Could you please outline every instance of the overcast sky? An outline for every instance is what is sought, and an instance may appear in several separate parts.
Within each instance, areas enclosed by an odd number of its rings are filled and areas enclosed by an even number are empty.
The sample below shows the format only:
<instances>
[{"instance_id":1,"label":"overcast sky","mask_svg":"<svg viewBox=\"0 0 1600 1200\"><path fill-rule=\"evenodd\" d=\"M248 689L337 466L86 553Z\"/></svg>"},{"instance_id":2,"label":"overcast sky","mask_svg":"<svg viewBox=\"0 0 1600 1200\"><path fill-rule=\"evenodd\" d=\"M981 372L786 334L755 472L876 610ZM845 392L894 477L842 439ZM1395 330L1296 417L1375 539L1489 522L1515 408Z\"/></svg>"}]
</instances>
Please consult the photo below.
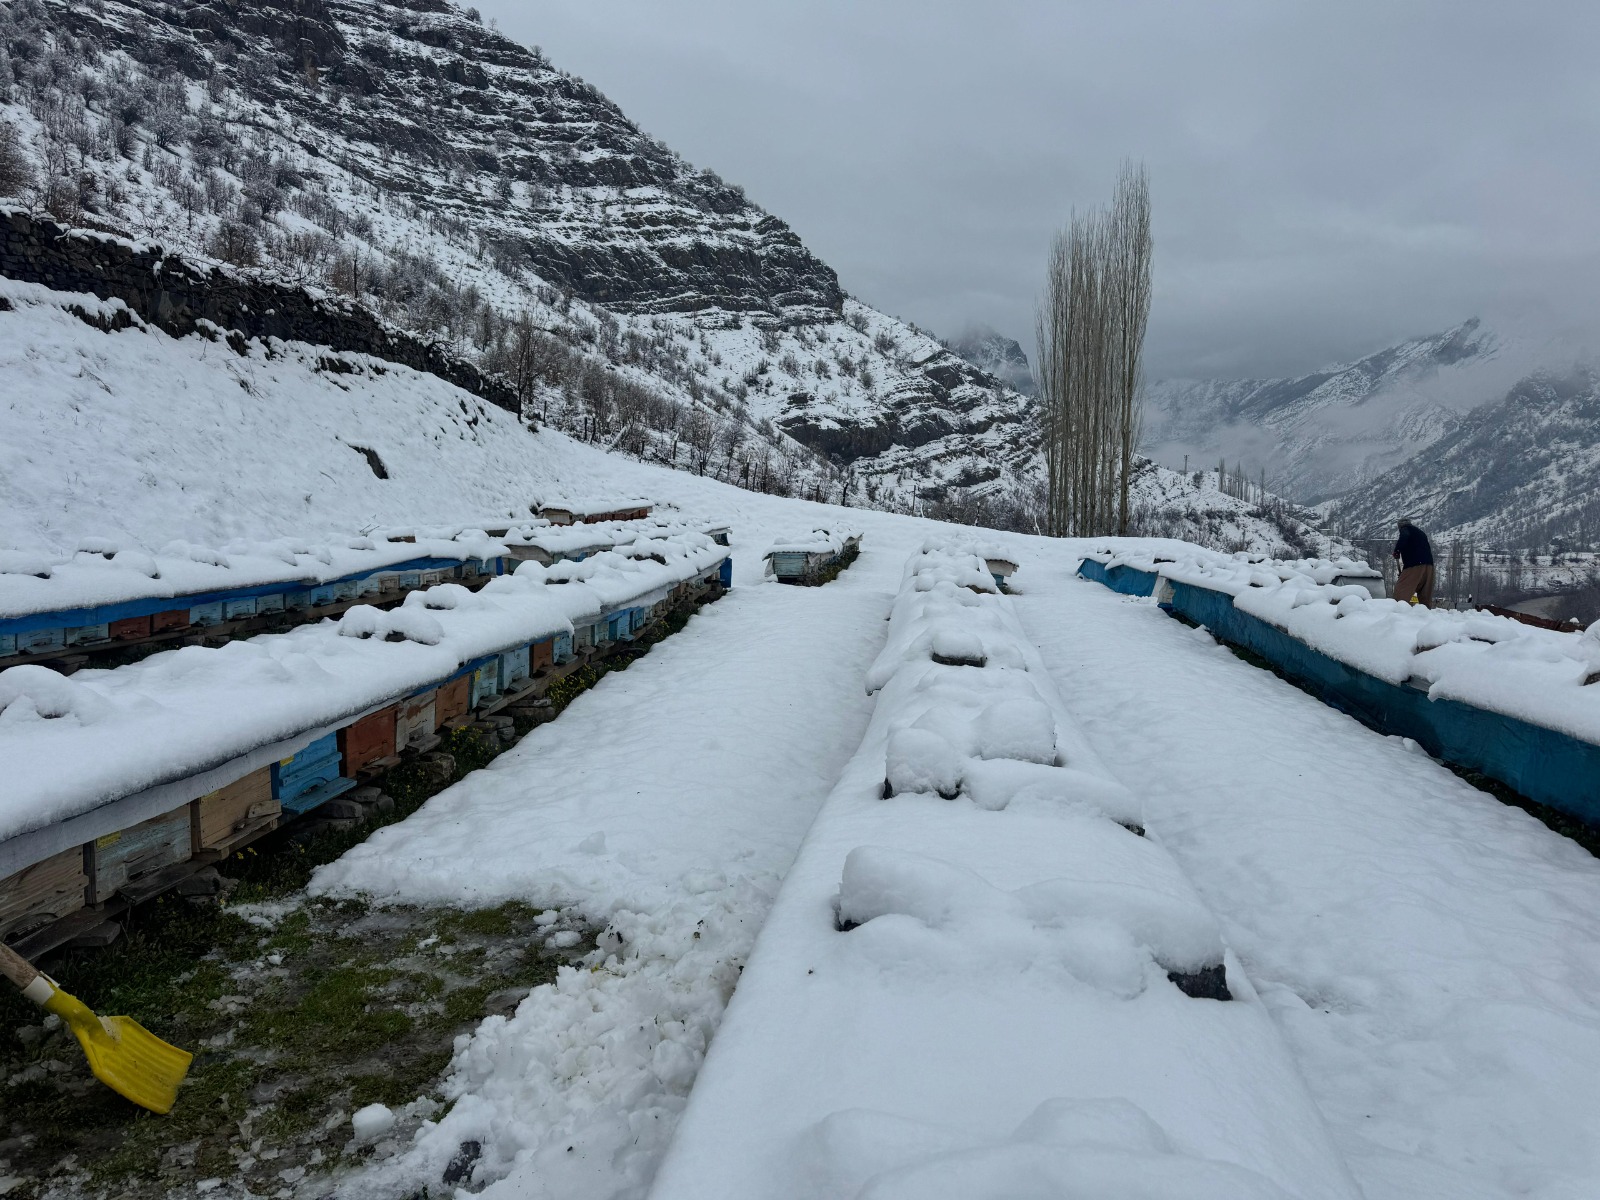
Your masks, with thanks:
<instances>
[{"instance_id":1,"label":"overcast sky","mask_svg":"<svg viewBox=\"0 0 1600 1200\"><path fill-rule=\"evenodd\" d=\"M709 166L789 223L861 299L946 336L985 322L1019 339L1032 356L1033 309L1048 240L1072 209L1105 202L1122 157L1142 159L1150 170L1155 230L1155 298L1147 354L1152 377L1296 374L1482 314L1489 322L1591 323L1600 273L1600 5L1591 2L1311 3L945 0L477 0L486 18L601 89L643 127L699 166Z\"/></svg>"}]
</instances>

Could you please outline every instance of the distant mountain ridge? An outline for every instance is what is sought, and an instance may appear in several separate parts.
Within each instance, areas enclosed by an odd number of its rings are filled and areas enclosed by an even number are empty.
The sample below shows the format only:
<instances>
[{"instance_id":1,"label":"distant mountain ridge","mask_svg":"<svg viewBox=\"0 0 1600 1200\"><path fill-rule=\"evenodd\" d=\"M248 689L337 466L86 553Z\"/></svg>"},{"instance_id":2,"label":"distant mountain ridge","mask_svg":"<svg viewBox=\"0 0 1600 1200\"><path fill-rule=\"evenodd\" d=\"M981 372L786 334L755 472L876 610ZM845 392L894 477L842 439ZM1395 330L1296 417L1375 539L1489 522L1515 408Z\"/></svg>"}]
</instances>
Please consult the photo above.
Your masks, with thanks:
<instances>
[{"instance_id":1,"label":"distant mountain ridge","mask_svg":"<svg viewBox=\"0 0 1600 1200\"><path fill-rule=\"evenodd\" d=\"M974 326L947 343L956 354L1024 395L1032 397L1037 395L1037 385L1026 354L1018 342L986 326Z\"/></svg>"},{"instance_id":2,"label":"distant mountain ridge","mask_svg":"<svg viewBox=\"0 0 1600 1200\"><path fill-rule=\"evenodd\" d=\"M1407 462L1332 503L1327 510L1337 524L1356 530L1384 528L1398 515L1411 515L1437 533L1482 547L1531 548L1558 542L1585 549L1600 541L1600 366L1580 365L1565 371L1538 371L1515 384L1503 398L1475 409L1449 431Z\"/></svg>"},{"instance_id":3,"label":"distant mountain ridge","mask_svg":"<svg viewBox=\"0 0 1600 1200\"><path fill-rule=\"evenodd\" d=\"M1474 318L1444 333L1408 340L1353 362L1291 379L1216 381L1165 380L1147 388L1145 446L1165 462L1187 451L1201 464L1224 458L1245 463L1252 473L1265 469L1276 490L1301 502L1316 502L1344 492L1382 474L1456 428L1462 412L1491 398L1472 377L1475 370L1496 360L1500 342Z\"/></svg>"},{"instance_id":4,"label":"distant mountain ridge","mask_svg":"<svg viewBox=\"0 0 1600 1200\"><path fill-rule=\"evenodd\" d=\"M1502 549L1547 546L1552 538L1587 547L1600 540L1600 371L1560 340L1508 339L1474 319L1441 333L1406 341L1345 365L1288 380L1164 381L1149 388L1145 449L1168 464L1185 451L1202 467L1222 456L1253 474L1264 469L1272 489L1305 503L1317 503L1339 528L1355 535L1386 534L1395 517L1411 514L1438 535Z\"/></svg>"}]
</instances>

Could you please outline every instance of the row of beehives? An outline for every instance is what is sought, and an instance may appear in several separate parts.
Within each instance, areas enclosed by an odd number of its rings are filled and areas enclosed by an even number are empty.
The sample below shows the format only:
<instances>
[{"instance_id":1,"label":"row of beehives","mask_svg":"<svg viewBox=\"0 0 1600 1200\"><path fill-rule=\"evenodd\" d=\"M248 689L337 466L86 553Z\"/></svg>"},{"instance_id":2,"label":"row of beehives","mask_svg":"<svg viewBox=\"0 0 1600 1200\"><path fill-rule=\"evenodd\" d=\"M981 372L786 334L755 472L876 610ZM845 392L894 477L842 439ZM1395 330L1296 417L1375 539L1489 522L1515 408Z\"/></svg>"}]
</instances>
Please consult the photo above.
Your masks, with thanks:
<instances>
[{"instance_id":1,"label":"row of beehives","mask_svg":"<svg viewBox=\"0 0 1600 1200\"><path fill-rule=\"evenodd\" d=\"M1145 819L1143 804L1109 774L1069 715L981 546L931 543L910 560L890 617L888 639L865 679L877 702L862 744L814 820L769 912L649 1195L652 1200L952 1196L1285 1197L1350 1200L1356 1193L1269 1015L1223 940L1220 925ZM751 1096L783 1096L782 1105L751 1105Z\"/></svg>"},{"instance_id":2,"label":"row of beehives","mask_svg":"<svg viewBox=\"0 0 1600 1200\"><path fill-rule=\"evenodd\" d=\"M769 570L780 583L812 585L824 582L823 576L833 566L846 567L859 555L861 535L856 532L817 528L800 537L779 539L766 553Z\"/></svg>"},{"instance_id":3,"label":"row of beehives","mask_svg":"<svg viewBox=\"0 0 1600 1200\"><path fill-rule=\"evenodd\" d=\"M634 640L672 611L718 595L730 564L726 559L663 594L658 586L633 603L573 623L573 628L469 661L448 677L389 702L315 738L289 756L253 769L241 758L234 778L219 787L211 771L204 791L198 781L167 810L49 854L0 880L0 940L14 941L25 955L40 954L123 909L175 887L201 868L239 850L290 819L309 815L403 761L403 756L425 754L440 744L442 731L464 727L520 702L533 704L552 682Z\"/></svg>"},{"instance_id":4,"label":"row of beehives","mask_svg":"<svg viewBox=\"0 0 1600 1200\"><path fill-rule=\"evenodd\" d=\"M46 662L69 670L85 664L94 656L147 644L201 637L211 640L242 636L327 618L359 603L387 606L401 601L409 592L455 581L473 588L508 569L502 546L497 554L454 561L434 557L415 558L322 582L308 583L288 569L278 581L227 588L212 586L179 595L134 597L105 604L59 608L0 617L0 668L27 662Z\"/></svg>"}]
</instances>

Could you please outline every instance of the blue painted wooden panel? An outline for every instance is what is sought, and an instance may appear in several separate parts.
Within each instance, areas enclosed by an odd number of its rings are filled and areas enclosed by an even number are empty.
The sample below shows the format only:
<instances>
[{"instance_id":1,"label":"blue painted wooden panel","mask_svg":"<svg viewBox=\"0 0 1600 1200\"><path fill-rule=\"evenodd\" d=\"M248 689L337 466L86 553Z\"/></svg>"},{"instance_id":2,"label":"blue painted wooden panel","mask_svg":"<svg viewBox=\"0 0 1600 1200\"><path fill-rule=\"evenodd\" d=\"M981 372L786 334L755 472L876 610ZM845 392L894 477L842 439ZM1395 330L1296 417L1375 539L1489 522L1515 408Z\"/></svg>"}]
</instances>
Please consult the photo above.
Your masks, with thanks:
<instances>
[{"instance_id":1,"label":"blue painted wooden panel","mask_svg":"<svg viewBox=\"0 0 1600 1200\"><path fill-rule=\"evenodd\" d=\"M499 672L499 661L497 657L488 659L474 670L469 704L474 707L493 700L500 693Z\"/></svg>"},{"instance_id":2,"label":"blue painted wooden panel","mask_svg":"<svg viewBox=\"0 0 1600 1200\"><path fill-rule=\"evenodd\" d=\"M508 690L513 684L529 676L530 670L530 646L524 646L504 653L499 656L499 684L502 691Z\"/></svg>"},{"instance_id":3,"label":"blue painted wooden panel","mask_svg":"<svg viewBox=\"0 0 1600 1200\"><path fill-rule=\"evenodd\" d=\"M1100 583L1121 594L1137 596L1149 596L1153 594L1158 576L1154 573L1140 570L1124 565L1113 566L1109 568L1093 559L1085 558L1081 563L1078 570L1080 577Z\"/></svg>"},{"instance_id":4,"label":"blue painted wooden panel","mask_svg":"<svg viewBox=\"0 0 1600 1200\"><path fill-rule=\"evenodd\" d=\"M30 614L23 616L0 618L0 636L14 636L28 630L62 628L101 624L219 602L247 598L303 594L310 590L286 579L275 582L238 588L220 589L174 597L150 597L104 605ZM348 583L389 574L416 575L425 569L447 569L453 571L461 565L452 559L420 558L402 563L353 574L330 584ZM497 574L503 572L503 559L484 560L484 573ZM278 611L278 607L262 607L260 611Z\"/></svg>"},{"instance_id":5,"label":"blue painted wooden panel","mask_svg":"<svg viewBox=\"0 0 1600 1200\"><path fill-rule=\"evenodd\" d=\"M573 636L565 632L557 634L554 640L553 658L556 663L564 663L570 661L574 654Z\"/></svg>"},{"instance_id":6,"label":"blue painted wooden panel","mask_svg":"<svg viewBox=\"0 0 1600 1200\"><path fill-rule=\"evenodd\" d=\"M189 618L191 625L203 626L221 623L224 619L224 602L219 600L198 605L191 606L189 610Z\"/></svg>"},{"instance_id":7,"label":"blue painted wooden panel","mask_svg":"<svg viewBox=\"0 0 1600 1200\"><path fill-rule=\"evenodd\" d=\"M723 559L719 566L719 581L724 588L731 587L732 579L732 566L731 555Z\"/></svg>"},{"instance_id":8,"label":"blue painted wooden panel","mask_svg":"<svg viewBox=\"0 0 1600 1200\"><path fill-rule=\"evenodd\" d=\"M273 796L281 802L285 808L292 808L291 802L320 784L339 776L341 764L336 732L318 739L290 757L273 764L271 770Z\"/></svg>"}]
</instances>

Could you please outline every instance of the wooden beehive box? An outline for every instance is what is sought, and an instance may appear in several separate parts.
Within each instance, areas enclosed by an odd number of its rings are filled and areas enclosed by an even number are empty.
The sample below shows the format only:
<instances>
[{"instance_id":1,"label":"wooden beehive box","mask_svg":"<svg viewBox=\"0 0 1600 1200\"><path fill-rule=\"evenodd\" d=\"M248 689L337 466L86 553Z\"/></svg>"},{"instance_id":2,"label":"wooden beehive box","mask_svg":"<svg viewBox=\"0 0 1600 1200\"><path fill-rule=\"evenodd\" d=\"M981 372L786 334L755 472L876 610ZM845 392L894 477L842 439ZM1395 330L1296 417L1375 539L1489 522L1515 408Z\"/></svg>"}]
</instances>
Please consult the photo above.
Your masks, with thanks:
<instances>
[{"instance_id":1,"label":"wooden beehive box","mask_svg":"<svg viewBox=\"0 0 1600 1200\"><path fill-rule=\"evenodd\" d=\"M255 837L276 827L281 813L281 804L273 797L270 767L264 767L190 803L191 850L196 857L208 852L227 853Z\"/></svg>"},{"instance_id":2,"label":"wooden beehive box","mask_svg":"<svg viewBox=\"0 0 1600 1200\"><path fill-rule=\"evenodd\" d=\"M530 649L530 669L534 672L545 670L554 664L555 639L548 639L533 644Z\"/></svg>"},{"instance_id":3,"label":"wooden beehive box","mask_svg":"<svg viewBox=\"0 0 1600 1200\"><path fill-rule=\"evenodd\" d=\"M470 708L471 690L471 676L461 675L441 685L435 693L435 717L438 725L442 726L452 720L465 716Z\"/></svg>"},{"instance_id":4,"label":"wooden beehive box","mask_svg":"<svg viewBox=\"0 0 1600 1200\"><path fill-rule=\"evenodd\" d=\"M554 640L552 654L554 662L563 664L571 660L574 656L574 639L572 634L563 632L558 634Z\"/></svg>"},{"instance_id":5,"label":"wooden beehive box","mask_svg":"<svg viewBox=\"0 0 1600 1200\"><path fill-rule=\"evenodd\" d=\"M84 850L77 845L0 880L0 940L31 931L84 907L87 879L84 870Z\"/></svg>"},{"instance_id":6,"label":"wooden beehive box","mask_svg":"<svg viewBox=\"0 0 1600 1200\"><path fill-rule=\"evenodd\" d=\"M435 740L434 735L438 725L435 689L404 699L397 705L396 744L398 748L415 747L426 747Z\"/></svg>"},{"instance_id":7,"label":"wooden beehive box","mask_svg":"<svg viewBox=\"0 0 1600 1200\"><path fill-rule=\"evenodd\" d=\"M473 708L477 708L494 700L499 695L499 658L493 658L475 669L472 676L470 703Z\"/></svg>"},{"instance_id":8,"label":"wooden beehive box","mask_svg":"<svg viewBox=\"0 0 1600 1200\"><path fill-rule=\"evenodd\" d=\"M187 861L192 853L190 806L186 804L178 808L130 827L95 839L84 847L84 871L88 878L87 897L89 903L98 904L110 899L118 890L161 869Z\"/></svg>"},{"instance_id":9,"label":"wooden beehive box","mask_svg":"<svg viewBox=\"0 0 1600 1200\"><path fill-rule=\"evenodd\" d=\"M360 719L337 732L337 742L342 761L341 774L354 779L368 764L396 755L396 742L398 706L391 705Z\"/></svg>"},{"instance_id":10,"label":"wooden beehive box","mask_svg":"<svg viewBox=\"0 0 1600 1200\"><path fill-rule=\"evenodd\" d=\"M38 653L59 650L65 647L65 628L25 630L16 634L16 651L22 652Z\"/></svg>"},{"instance_id":11,"label":"wooden beehive box","mask_svg":"<svg viewBox=\"0 0 1600 1200\"><path fill-rule=\"evenodd\" d=\"M530 646L523 646L502 653L499 657L500 668L499 681L500 692L510 691L518 683L530 675Z\"/></svg>"},{"instance_id":12,"label":"wooden beehive box","mask_svg":"<svg viewBox=\"0 0 1600 1200\"><path fill-rule=\"evenodd\" d=\"M341 775L341 757L336 733L330 733L312 742L295 754L272 765L271 770L273 795L287 812L305 813L355 785L355 781Z\"/></svg>"},{"instance_id":13,"label":"wooden beehive box","mask_svg":"<svg viewBox=\"0 0 1600 1200\"><path fill-rule=\"evenodd\" d=\"M108 627L109 637L113 640L136 640L150 636L152 632L152 617L145 616L126 618L109 622Z\"/></svg>"},{"instance_id":14,"label":"wooden beehive box","mask_svg":"<svg viewBox=\"0 0 1600 1200\"><path fill-rule=\"evenodd\" d=\"M152 633L159 633L186 628L190 623L188 609L175 609L154 614L150 617Z\"/></svg>"}]
</instances>

